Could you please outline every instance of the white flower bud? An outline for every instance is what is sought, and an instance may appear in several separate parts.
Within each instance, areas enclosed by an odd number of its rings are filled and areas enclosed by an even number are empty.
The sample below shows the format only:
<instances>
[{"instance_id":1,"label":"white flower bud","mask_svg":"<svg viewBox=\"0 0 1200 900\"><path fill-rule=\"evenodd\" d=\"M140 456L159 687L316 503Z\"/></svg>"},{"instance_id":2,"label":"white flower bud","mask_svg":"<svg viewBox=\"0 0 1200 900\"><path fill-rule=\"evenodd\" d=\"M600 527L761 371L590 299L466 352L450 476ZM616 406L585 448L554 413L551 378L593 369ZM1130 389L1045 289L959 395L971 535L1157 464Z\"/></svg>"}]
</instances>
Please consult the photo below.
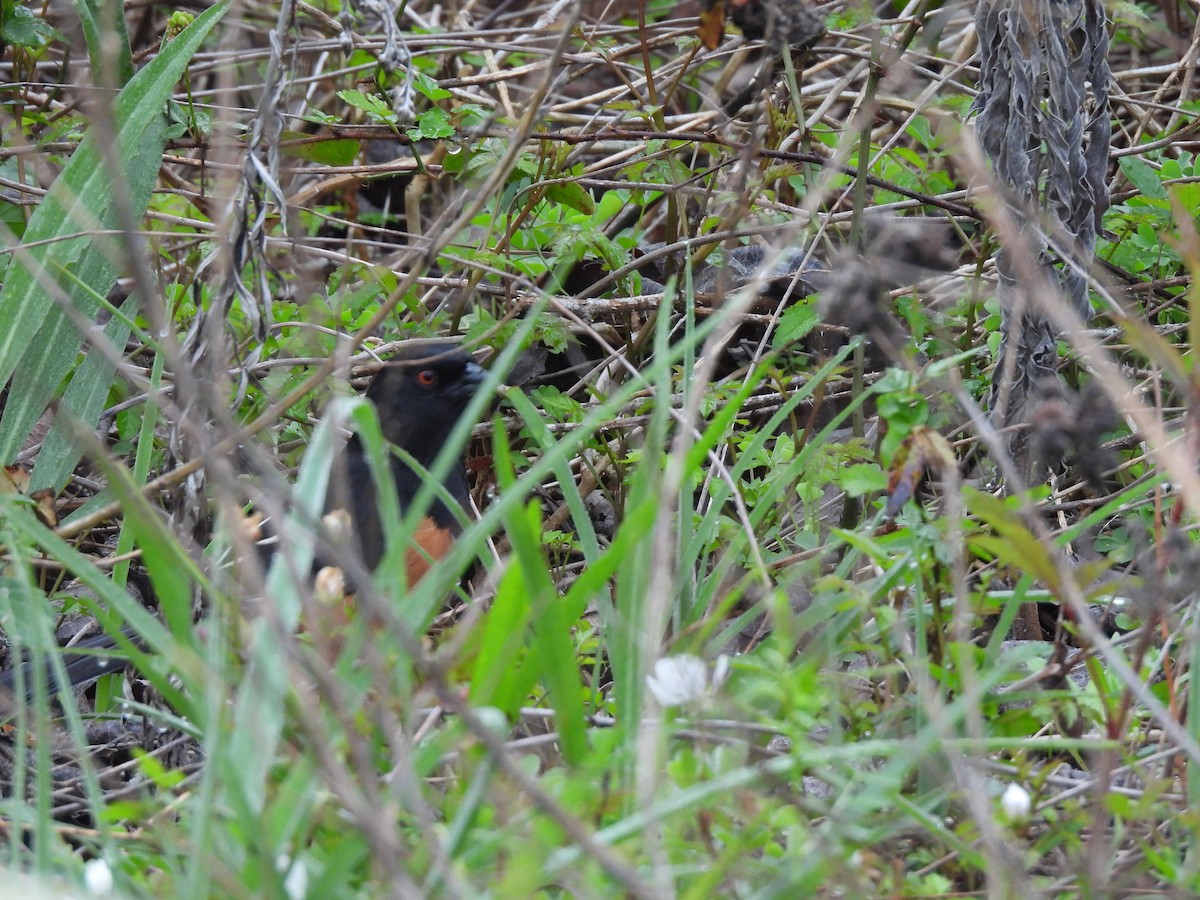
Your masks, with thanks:
<instances>
[{"instance_id":1,"label":"white flower bud","mask_svg":"<svg viewBox=\"0 0 1200 900\"><path fill-rule=\"evenodd\" d=\"M86 889L90 895L100 897L111 895L114 885L114 880L112 872L107 862L100 858L93 858L84 864L84 881Z\"/></svg>"},{"instance_id":2,"label":"white flower bud","mask_svg":"<svg viewBox=\"0 0 1200 900\"><path fill-rule=\"evenodd\" d=\"M1026 821L1031 814L1032 804L1030 796L1025 789L1014 783L1009 785L1001 797L1000 803L1003 811L1009 822L1018 823Z\"/></svg>"}]
</instances>

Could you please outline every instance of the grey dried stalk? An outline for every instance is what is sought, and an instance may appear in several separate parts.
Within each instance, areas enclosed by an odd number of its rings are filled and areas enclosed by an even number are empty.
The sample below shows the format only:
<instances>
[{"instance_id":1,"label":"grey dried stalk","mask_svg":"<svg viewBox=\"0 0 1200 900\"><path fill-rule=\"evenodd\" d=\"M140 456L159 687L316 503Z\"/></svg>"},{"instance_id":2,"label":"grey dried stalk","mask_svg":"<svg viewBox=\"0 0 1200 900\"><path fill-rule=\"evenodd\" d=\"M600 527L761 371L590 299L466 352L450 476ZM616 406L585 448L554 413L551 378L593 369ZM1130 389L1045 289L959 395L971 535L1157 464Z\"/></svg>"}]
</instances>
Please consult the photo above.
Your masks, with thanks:
<instances>
[{"instance_id":1,"label":"grey dried stalk","mask_svg":"<svg viewBox=\"0 0 1200 900\"><path fill-rule=\"evenodd\" d=\"M1102 0L986 0L977 7L976 24L981 53L977 133L1021 231L1020 246L1006 245L997 256L1002 339L993 376L990 408L998 426L1020 422L1031 388L1057 371L1057 333L1042 304L1063 300L1086 322L1090 312L1084 269L1092 252L1100 219L1109 202L1105 177L1110 143L1108 37ZM1035 297L1028 287L1039 282L1059 285L1058 297ZM1069 258L1055 260L1049 250L1048 233L1056 235L1055 248ZM1029 266L1042 266L1052 278L1028 278Z\"/></svg>"}]
</instances>

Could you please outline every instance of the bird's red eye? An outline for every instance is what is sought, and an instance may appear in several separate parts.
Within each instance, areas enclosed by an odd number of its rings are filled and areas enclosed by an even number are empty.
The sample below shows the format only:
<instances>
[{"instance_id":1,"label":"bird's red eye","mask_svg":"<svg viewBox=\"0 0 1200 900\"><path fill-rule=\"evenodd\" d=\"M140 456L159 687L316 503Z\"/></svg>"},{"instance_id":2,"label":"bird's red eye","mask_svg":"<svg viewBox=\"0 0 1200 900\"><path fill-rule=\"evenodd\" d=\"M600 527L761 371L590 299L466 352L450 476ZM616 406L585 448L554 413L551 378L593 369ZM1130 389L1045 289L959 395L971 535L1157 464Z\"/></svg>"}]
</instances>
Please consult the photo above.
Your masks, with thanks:
<instances>
[{"instance_id":1,"label":"bird's red eye","mask_svg":"<svg viewBox=\"0 0 1200 900\"><path fill-rule=\"evenodd\" d=\"M438 375L435 369L428 368L417 371L416 378L416 383L422 387L430 388L436 385L438 381Z\"/></svg>"}]
</instances>

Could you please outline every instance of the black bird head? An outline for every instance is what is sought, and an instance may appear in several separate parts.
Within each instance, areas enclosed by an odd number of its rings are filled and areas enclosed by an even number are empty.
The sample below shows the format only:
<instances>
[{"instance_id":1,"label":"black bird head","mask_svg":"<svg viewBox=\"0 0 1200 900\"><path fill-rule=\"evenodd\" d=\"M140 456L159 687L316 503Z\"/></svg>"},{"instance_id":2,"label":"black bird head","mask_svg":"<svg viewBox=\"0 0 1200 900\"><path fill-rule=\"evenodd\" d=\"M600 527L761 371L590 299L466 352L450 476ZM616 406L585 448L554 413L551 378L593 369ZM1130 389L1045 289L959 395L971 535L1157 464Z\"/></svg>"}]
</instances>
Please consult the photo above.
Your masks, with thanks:
<instances>
[{"instance_id":1,"label":"black bird head","mask_svg":"<svg viewBox=\"0 0 1200 900\"><path fill-rule=\"evenodd\" d=\"M425 467L432 466L446 441L474 395L485 380L486 373L470 356L455 344L422 342L402 348L385 363L368 388L365 396L376 406L384 436L390 442L406 451Z\"/></svg>"}]
</instances>

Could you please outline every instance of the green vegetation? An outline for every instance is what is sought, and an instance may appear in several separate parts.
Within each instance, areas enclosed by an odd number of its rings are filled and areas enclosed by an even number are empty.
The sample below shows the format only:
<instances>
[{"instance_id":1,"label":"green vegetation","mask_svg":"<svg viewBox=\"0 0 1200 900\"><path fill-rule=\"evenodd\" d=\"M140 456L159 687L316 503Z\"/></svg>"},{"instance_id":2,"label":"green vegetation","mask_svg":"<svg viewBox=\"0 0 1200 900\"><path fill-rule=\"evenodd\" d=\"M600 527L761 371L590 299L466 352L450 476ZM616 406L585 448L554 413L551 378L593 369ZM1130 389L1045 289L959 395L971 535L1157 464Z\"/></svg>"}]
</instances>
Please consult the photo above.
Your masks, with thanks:
<instances>
[{"instance_id":1,"label":"green vegetation","mask_svg":"<svg viewBox=\"0 0 1200 900\"><path fill-rule=\"evenodd\" d=\"M1200 696L1192 695L1200 507L1194 362L1200 258L1194 117L1179 35L1197 32L1193 5L1114 3L1111 201L1085 269L1094 320L1060 333L1059 384L1026 410L1025 427L995 428L987 416L999 332L995 258L1008 232L971 129L975 33L969 4L834 5L827 34L805 53L738 52L734 26L714 51L671 3L572 4L450 7L414 0L386 24L367 4L212 5L190 13L85 0L53 12L6 0L0 13L0 229L6 236L0 300L0 462L14 463L0 492L0 625L8 657L61 670L60 633L94 617L112 635L131 625L146 646L122 645L134 667L56 705L44 685L0 729L0 865L55 882L132 897L1081 896L1200 892ZM307 582L339 428L354 429L382 466L386 450L376 415L348 395L399 340L452 335L491 352L489 385L434 474L466 453L476 509L451 555L416 585L406 585L399 551L356 590L360 614L336 636L306 629L323 602ZM287 548L265 572L247 547L250 507L280 523ZM422 508L388 522L396 549L411 537Z\"/></svg>"}]
</instances>

